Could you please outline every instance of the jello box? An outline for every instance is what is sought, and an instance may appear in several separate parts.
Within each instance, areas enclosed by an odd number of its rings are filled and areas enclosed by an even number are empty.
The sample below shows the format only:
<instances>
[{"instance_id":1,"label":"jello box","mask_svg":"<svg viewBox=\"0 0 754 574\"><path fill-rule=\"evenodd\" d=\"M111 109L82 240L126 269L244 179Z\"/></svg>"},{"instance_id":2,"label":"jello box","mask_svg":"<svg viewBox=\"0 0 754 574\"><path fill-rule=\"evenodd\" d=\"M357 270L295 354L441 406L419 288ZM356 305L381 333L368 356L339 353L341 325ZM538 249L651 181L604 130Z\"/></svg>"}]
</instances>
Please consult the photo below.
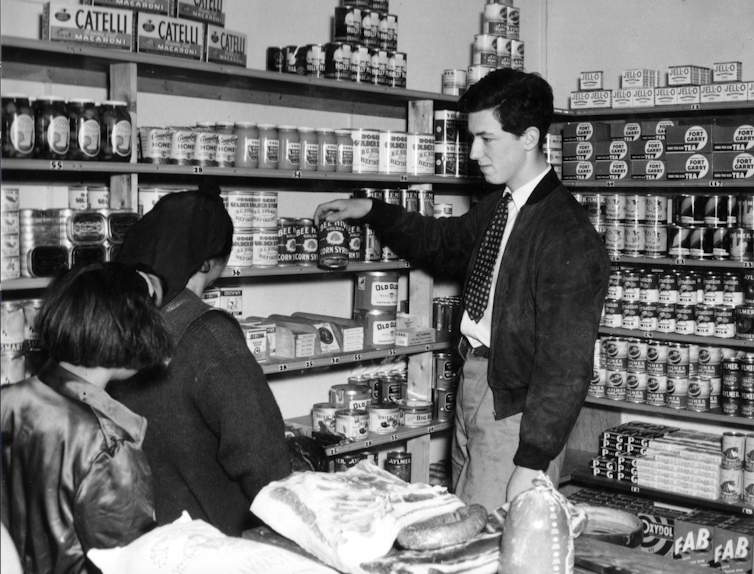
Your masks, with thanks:
<instances>
[{"instance_id":1,"label":"jello box","mask_svg":"<svg viewBox=\"0 0 754 574\"><path fill-rule=\"evenodd\" d=\"M610 124L602 122L568 122L563 128L563 142L588 141L607 141L611 140L610 133Z\"/></svg>"},{"instance_id":2,"label":"jello box","mask_svg":"<svg viewBox=\"0 0 754 574\"><path fill-rule=\"evenodd\" d=\"M746 101L748 97L748 88L746 83L737 82L739 83L733 83L723 84L723 101L727 102L734 101Z\"/></svg>"},{"instance_id":3,"label":"jello box","mask_svg":"<svg viewBox=\"0 0 754 574\"><path fill-rule=\"evenodd\" d=\"M676 90L678 104L696 104L701 103L701 87L697 85L692 85L688 86L678 86Z\"/></svg>"},{"instance_id":4,"label":"jello box","mask_svg":"<svg viewBox=\"0 0 754 574\"><path fill-rule=\"evenodd\" d=\"M612 90L593 90L591 91L587 91L571 92L571 109L612 108Z\"/></svg>"},{"instance_id":5,"label":"jello box","mask_svg":"<svg viewBox=\"0 0 754 574\"><path fill-rule=\"evenodd\" d=\"M621 89L613 91L612 108L628 108L633 107L633 90L629 89Z\"/></svg>"},{"instance_id":6,"label":"jello box","mask_svg":"<svg viewBox=\"0 0 754 574\"><path fill-rule=\"evenodd\" d=\"M595 173L594 162L588 161L564 161L563 164L562 181L574 181L595 180Z\"/></svg>"},{"instance_id":7,"label":"jello box","mask_svg":"<svg viewBox=\"0 0 754 574\"><path fill-rule=\"evenodd\" d=\"M724 125L715 124L712 131L713 147L713 152L724 151L745 151L754 149L754 125L750 124Z\"/></svg>"},{"instance_id":8,"label":"jello box","mask_svg":"<svg viewBox=\"0 0 754 574\"><path fill-rule=\"evenodd\" d=\"M677 86L702 85L711 83L712 75L711 70L700 66L690 65L684 65L680 66L673 66L668 68L667 79L668 86Z\"/></svg>"},{"instance_id":9,"label":"jello box","mask_svg":"<svg viewBox=\"0 0 754 574\"><path fill-rule=\"evenodd\" d=\"M580 91L603 90L604 72L602 71L594 71L590 72L580 72L579 89Z\"/></svg>"},{"instance_id":10,"label":"jello box","mask_svg":"<svg viewBox=\"0 0 754 574\"><path fill-rule=\"evenodd\" d=\"M715 152L713 155L713 179L754 179L754 152Z\"/></svg>"},{"instance_id":11,"label":"jello box","mask_svg":"<svg viewBox=\"0 0 754 574\"><path fill-rule=\"evenodd\" d=\"M669 153L666 157L667 180L707 180L712 178L712 153Z\"/></svg>"},{"instance_id":12,"label":"jello box","mask_svg":"<svg viewBox=\"0 0 754 574\"><path fill-rule=\"evenodd\" d=\"M663 160L631 160L631 178L635 180L665 180L667 176L666 162Z\"/></svg>"},{"instance_id":13,"label":"jello box","mask_svg":"<svg viewBox=\"0 0 754 574\"><path fill-rule=\"evenodd\" d=\"M656 140L641 140L629 142L629 159L634 160L660 160L665 158L665 140L654 139Z\"/></svg>"},{"instance_id":14,"label":"jello box","mask_svg":"<svg viewBox=\"0 0 754 574\"><path fill-rule=\"evenodd\" d=\"M640 138L644 140L650 140L654 139L665 140L665 136L667 128L676 124L673 120L650 120L640 122L641 130Z\"/></svg>"},{"instance_id":15,"label":"jello box","mask_svg":"<svg viewBox=\"0 0 754 574\"><path fill-rule=\"evenodd\" d=\"M675 526L673 550L673 556L675 560L688 561L691 565L708 566L714 560L714 543L715 529L730 519L730 515L711 511L697 510L685 516L675 519Z\"/></svg>"},{"instance_id":16,"label":"jello box","mask_svg":"<svg viewBox=\"0 0 754 574\"><path fill-rule=\"evenodd\" d=\"M42 22L42 39L46 41L61 42L71 42L101 48L118 49L132 52L134 48L134 11L101 7L49 2L43 5Z\"/></svg>"},{"instance_id":17,"label":"jello box","mask_svg":"<svg viewBox=\"0 0 754 574\"><path fill-rule=\"evenodd\" d=\"M700 124L698 125L692 125L670 126L666 129L665 139L666 151L670 154L677 152L687 152L706 153L712 151L712 124Z\"/></svg>"},{"instance_id":18,"label":"jello box","mask_svg":"<svg viewBox=\"0 0 754 574\"><path fill-rule=\"evenodd\" d=\"M654 101L656 106L667 105L674 105L678 103L678 91L676 87L663 87L654 89Z\"/></svg>"},{"instance_id":19,"label":"jello box","mask_svg":"<svg viewBox=\"0 0 754 574\"><path fill-rule=\"evenodd\" d=\"M627 141L635 141L640 139L641 135L641 124L638 122L628 121L630 122L620 122L611 124L611 139L614 141L618 140Z\"/></svg>"},{"instance_id":20,"label":"jello box","mask_svg":"<svg viewBox=\"0 0 754 574\"><path fill-rule=\"evenodd\" d=\"M740 82L742 78L742 62L722 62L720 63L714 63L712 70L712 82L717 83Z\"/></svg>"},{"instance_id":21,"label":"jello box","mask_svg":"<svg viewBox=\"0 0 754 574\"><path fill-rule=\"evenodd\" d=\"M727 574L749 574L752 570L752 554L754 550L754 520L749 517L735 517L715 528L712 566L718 568Z\"/></svg>"},{"instance_id":22,"label":"jello box","mask_svg":"<svg viewBox=\"0 0 754 574\"><path fill-rule=\"evenodd\" d=\"M214 63L228 64L246 67L247 59L247 36L241 33L229 31L222 27L208 23L206 33L206 61Z\"/></svg>"},{"instance_id":23,"label":"jello box","mask_svg":"<svg viewBox=\"0 0 754 574\"><path fill-rule=\"evenodd\" d=\"M626 160L610 160L606 161L595 161L595 180L616 180L631 179L631 173L630 162ZM613 143L621 143L625 144L625 142L610 142Z\"/></svg>"},{"instance_id":24,"label":"jello box","mask_svg":"<svg viewBox=\"0 0 754 574\"><path fill-rule=\"evenodd\" d=\"M204 23L212 24L223 27L225 23L225 15L223 11L223 0L176 0L177 5L175 15L179 18L191 20Z\"/></svg>"},{"instance_id":25,"label":"jello box","mask_svg":"<svg viewBox=\"0 0 754 574\"><path fill-rule=\"evenodd\" d=\"M700 103L718 103L724 101L724 84L710 84L706 85L700 86Z\"/></svg>"},{"instance_id":26,"label":"jello box","mask_svg":"<svg viewBox=\"0 0 754 574\"><path fill-rule=\"evenodd\" d=\"M112 8L133 10L143 12L148 12L171 16L175 14L176 6L176 0L82 0L81 4Z\"/></svg>"},{"instance_id":27,"label":"jello box","mask_svg":"<svg viewBox=\"0 0 754 574\"><path fill-rule=\"evenodd\" d=\"M137 13L137 52L179 57L199 61L204 60L205 25L197 22L147 13Z\"/></svg>"}]
</instances>

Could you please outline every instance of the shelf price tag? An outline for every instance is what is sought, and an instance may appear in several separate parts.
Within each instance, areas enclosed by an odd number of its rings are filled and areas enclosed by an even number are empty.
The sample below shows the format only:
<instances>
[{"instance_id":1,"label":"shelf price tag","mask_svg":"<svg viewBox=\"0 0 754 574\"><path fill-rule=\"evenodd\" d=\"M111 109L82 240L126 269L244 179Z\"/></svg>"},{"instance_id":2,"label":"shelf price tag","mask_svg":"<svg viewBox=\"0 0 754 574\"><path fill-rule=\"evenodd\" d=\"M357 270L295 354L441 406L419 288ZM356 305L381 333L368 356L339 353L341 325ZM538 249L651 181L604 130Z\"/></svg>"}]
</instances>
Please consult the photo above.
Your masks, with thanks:
<instances>
[{"instance_id":1,"label":"shelf price tag","mask_svg":"<svg viewBox=\"0 0 754 574\"><path fill-rule=\"evenodd\" d=\"M746 262L742 262L742 267L745 268L754 268L754 262L748 261L744 261Z\"/></svg>"},{"instance_id":2,"label":"shelf price tag","mask_svg":"<svg viewBox=\"0 0 754 574\"><path fill-rule=\"evenodd\" d=\"M201 166L193 166L192 173L195 174L203 174L203 167Z\"/></svg>"},{"instance_id":3,"label":"shelf price tag","mask_svg":"<svg viewBox=\"0 0 754 574\"><path fill-rule=\"evenodd\" d=\"M434 426L431 426L427 427L427 434L430 434L434 432L435 431L435 427Z\"/></svg>"},{"instance_id":4,"label":"shelf price tag","mask_svg":"<svg viewBox=\"0 0 754 574\"><path fill-rule=\"evenodd\" d=\"M741 509L741 513L750 515L754 514L754 509L750 508L742 507Z\"/></svg>"},{"instance_id":5,"label":"shelf price tag","mask_svg":"<svg viewBox=\"0 0 754 574\"><path fill-rule=\"evenodd\" d=\"M609 180L607 181L606 182L606 187L613 188L611 187L615 187L615 181Z\"/></svg>"},{"instance_id":6,"label":"shelf price tag","mask_svg":"<svg viewBox=\"0 0 754 574\"><path fill-rule=\"evenodd\" d=\"M304 368L313 368L314 366L314 361L308 360L304 363Z\"/></svg>"},{"instance_id":7,"label":"shelf price tag","mask_svg":"<svg viewBox=\"0 0 754 574\"><path fill-rule=\"evenodd\" d=\"M293 170L292 177L295 179L301 179L302 175L301 171L297 170L295 170L294 172Z\"/></svg>"},{"instance_id":8,"label":"shelf price tag","mask_svg":"<svg viewBox=\"0 0 754 574\"><path fill-rule=\"evenodd\" d=\"M654 337L654 333L652 332L643 332L642 335L642 337L647 338L652 338Z\"/></svg>"},{"instance_id":9,"label":"shelf price tag","mask_svg":"<svg viewBox=\"0 0 754 574\"><path fill-rule=\"evenodd\" d=\"M331 360L331 364L335 365L340 363L340 357L332 357Z\"/></svg>"},{"instance_id":10,"label":"shelf price tag","mask_svg":"<svg viewBox=\"0 0 754 574\"><path fill-rule=\"evenodd\" d=\"M678 258L674 260L674 264L679 265L685 265L686 263L685 259L683 258Z\"/></svg>"},{"instance_id":11,"label":"shelf price tag","mask_svg":"<svg viewBox=\"0 0 754 574\"><path fill-rule=\"evenodd\" d=\"M242 273L240 269L236 268L232 268L231 270L231 274L233 277L237 277L241 276Z\"/></svg>"},{"instance_id":12,"label":"shelf price tag","mask_svg":"<svg viewBox=\"0 0 754 574\"><path fill-rule=\"evenodd\" d=\"M353 360L357 362L362 360L362 355L360 354L354 354L353 356Z\"/></svg>"},{"instance_id":13,"label":"shelf price tag","mask_svg":"<svg viewBox=\"0 0 754 574\"><path fill-rule=\"evenodd\" d=\"M711 180L709 183L709 187L723 187L724 183L722 181L716 180Z\"/></svg>"},{"instance_id":14,"label":"shelf price tag","mask_svg":"<svg viewBox=\"0 0 754 574\"><path fill-rule=\"evenodd\" d=\"M364 441L364 447L368 447L367 448L373 445L373 441L369 440L365 440L367 441Z\"/></svg>"},{"instance_id":15,"label":"shelf price tag","mask_svg":"<svg viewBox=\"0 0 754 574\"><path fill-rule=\"evenodd\" d=\"M620 262L621 260L621 255L611 255L610 258L611 262Z\"/></svg>"},{"instance_id":16,"label":"shelf price tag","mask_svg":"<svg viewBox=\"0 0 754 574\"><path fill-rule=\"evenodd\" d=\"M408 176L404 174L400 176L400 182L408 182Z\"/></svg>"},{"instance_id":17,"label":"shelf price tag","mask_svg":"<svg viewBox=\"0 0 754 574\"><path fill-rule=\"evenodd\" d=\"M690 107L691 110L697 110L701 109L701 105L699 104L691 104Z\"/></svg>"},{"instance_id":18,"label":"shelf price tag","mask_svg":"<svg viewBox=\"0 0 754 574\"><path fill-rule=\"evenodd\" d=\"M328 455L334 455L339 453L338 449L334 447L331 448L327 450L327 452Z\"/></svg>"},{"instance_id":19,"label":"shelf price tag","mask_svg":"<svg viewBox=\"0 0 754 574\"><path fill-rule=\"evenodd\" d=\"M631 492L638 493L640 492L640 488L637 486L631 486Z\"/></svg>"},{"instance_id":20,"label":"shelf price tag","mask_svg":"<svg viewBox=\"0 0 754 574\"><path fill-rule=\"evenodd\" d=\"M50 164L50 170L56 171L58 170L62 170L63 168L63 162L61 161L51 161Z\"/></svg>"},{"instance_id":21,"label":"shelf price tag","mask_svg":"<svg viewBox=\"0 0 754 574\"><path fill-rule=\"evenodd\" d=\"M278 365L278 372L283 372L288 370L288 364L282 364Z\"/></svg>"},{"instance_id":22,"label":"shelf price tag","mask_svg":"<svg viewBox=\"0 0 754 574\"><path fill-rule=\"evenodd\" d=\"M431 350L431 346L432 345L428 344L426 345L425 346L425 351L429 351Z\"/></svg>"},{"instance_id":23,"label":"shelf price tag","mask_svg":"<svg viewBox=\"0 0 754 574\"><path fill-rule=\"evenodd\" d=\"M390 436L390 441L398 441L399 439L399 435L397 434L393 434L391 435Z\"/></svg>"},{"instance_id":24,"label":"shelf price tag","mask_svg":"<svg viewBox=\"0 0 754 574\"><path fill-rule=\"evenodd\" d=\"M388 355L391 356L395 356L397 355L397 351L395 349L391 349L388 351Z\"/></svg>"}]
</instances>

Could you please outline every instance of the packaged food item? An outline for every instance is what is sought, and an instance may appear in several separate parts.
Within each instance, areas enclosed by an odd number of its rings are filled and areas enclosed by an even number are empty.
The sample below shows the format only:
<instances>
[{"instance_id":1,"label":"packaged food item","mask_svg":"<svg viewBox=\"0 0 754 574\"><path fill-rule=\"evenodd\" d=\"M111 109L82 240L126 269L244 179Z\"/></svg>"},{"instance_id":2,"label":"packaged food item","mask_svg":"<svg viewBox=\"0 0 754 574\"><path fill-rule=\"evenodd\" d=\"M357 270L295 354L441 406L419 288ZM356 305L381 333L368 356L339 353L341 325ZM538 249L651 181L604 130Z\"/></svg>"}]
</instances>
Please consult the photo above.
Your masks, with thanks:
<instances>
[{"instance_id":1,"label":"packaged food item","mask_svg":"<svg viewBox=\"0 0 754 574\"><path fill-rule=\"evenodd\" d=\"M86 6L84 5L77 6L66 3L48 2L43 5L42 22L42 40L57 42L71 42L101 48L118 49L128 51L134 51L134 19L136 12L112 8Z\"/></svg>"}]
</instances>

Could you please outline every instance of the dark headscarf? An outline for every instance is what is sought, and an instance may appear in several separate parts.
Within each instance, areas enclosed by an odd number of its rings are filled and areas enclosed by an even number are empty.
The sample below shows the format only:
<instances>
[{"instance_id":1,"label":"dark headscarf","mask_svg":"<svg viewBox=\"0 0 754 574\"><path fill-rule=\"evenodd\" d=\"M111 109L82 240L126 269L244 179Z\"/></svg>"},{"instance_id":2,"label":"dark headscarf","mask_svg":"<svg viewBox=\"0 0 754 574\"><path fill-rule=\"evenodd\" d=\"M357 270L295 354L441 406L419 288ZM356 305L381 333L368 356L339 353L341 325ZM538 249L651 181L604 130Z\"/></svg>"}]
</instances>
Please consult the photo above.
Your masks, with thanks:
<instances>
[{"instance_id":1,"label":"dark headscarf","mask_svg":"<svg viewBox=\"0 0 754 574\"><path fill-rule=\"evenodd\" d=\"M188 281L201 267L205 261L219 256L233 231L233 224L220 196L221 190L215 182L205 181L195 190L172 193L165 196L128 231L117 258L120 262L133 265L158 276L164 283L163 304L168 302L184 289Z\"/></svg>"}]
</instances>

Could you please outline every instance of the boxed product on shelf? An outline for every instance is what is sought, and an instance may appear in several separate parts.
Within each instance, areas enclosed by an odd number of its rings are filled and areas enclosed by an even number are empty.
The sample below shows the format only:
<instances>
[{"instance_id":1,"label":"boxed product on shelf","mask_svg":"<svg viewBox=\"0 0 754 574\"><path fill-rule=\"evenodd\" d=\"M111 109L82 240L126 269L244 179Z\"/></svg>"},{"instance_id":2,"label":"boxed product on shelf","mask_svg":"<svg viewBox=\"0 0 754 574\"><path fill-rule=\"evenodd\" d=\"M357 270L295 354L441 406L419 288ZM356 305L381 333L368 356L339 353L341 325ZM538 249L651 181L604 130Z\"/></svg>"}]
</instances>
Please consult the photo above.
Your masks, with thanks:
<instances>
[{"instance_id":1,"label":"boxed product on shelf","mask_svg":"<svg viewBox=\"0 0 754 574\"><path fill-rule=\"evenodd\" d=\"M754 126L752 122L728 125L713 124L712 131L713 152L728 151L744 151L754 149Z\"/></svg>"},{"instance_id":2,"label":"boxed product on shelf","mask_svg":"<svg viewBox=\"0 0 754 574\"><path fill-rule=\"evenodd\" d=\"M640 138L644 140L656 139L665 140L665 136L667 128L676 124L674 120L665 119L661 120L649 120L640 122L641 130Z\"/></svg>"},{"instance_id":3,"label":"boxed product on shelf","mask_svg":"<svg viewBox=\"0 0 754 574\"><path fill-rule=\"evenodd\" d=\"M666 143L664 140L657 139L653 140L639 140L630 142L629 147L629 160L664 160L666 156Z\"/></svg>"},{"instance_id":4,"label":"boxed product on shelf","mask_svg":"<svg viewBox=\"0 0 754 574\"><path fill-rule=\"evenodd\" d=\"M663 556L672 557L675 537L675 527L676 521L688 515L692 511L659 507L652 505L649 509L638 511L636 516L643 522L643 538L641 546L642 551Z\"/></svg>"},{"instance_id":5,"label":"boxed product on shelf","mask_svg":"<svg viewBox=\"0 0 754 574\"><path fill-rule=\"evenodd\" d=\"M611 131L610 124L603 122L569 122L564 125L563 130L562 139L563 143L582 141L611 141Z\"/></svg>"},{"instance_id":6,"label":"boxed product on shelf","mask_svg":"<svg viewBox=\"0 0 754 574\"><path fill-rule=\"evenodd\" d=\"M604 90L604 71L593 71L591 72L581 72L579 80L579 90L583 91Z\"/></svg>"},{"instance_id":7,"label":"boxed product on shelf","mask_svg":"<svg viewBox=\"0 0 754 574\"><path fill-rule=\"evenodd\" d=\"M633 108L633 90L629 89L620 89L613 91L612 108L616 109L625 108Z\"/></svg>"},{"instance_id":8,"label":"boxed product on shelf","mask_svg":"<svg viewBox=\"0 0 754 574\"><path fill-rule=\"evenodd\" d=\"M571 109L604 109L612 107L612 90L595 90L593 91L580 91L571 93L570 103Z\"/></svg>"},{"instance_id":9,"label":"boxed product on shelf","mask_svg":"<svg viewBox=\"0 0 754 574\"><path fill-rule=\"evenodd\" d=\"M712 177L715 179L754 179L754 155L750 152L714 152L713 157L713 170Z\"/></svg>"},{"instance_id":10,"label":"boxed product on shelf","mask_svg":"<svg viewBox=\"0 0 754 574\"><path fill-rule=\"evenodd\" d=\"M750 82L745 82L746 88L747 86L748 101L754 101L754 81L748 81Z\"/></svg>"},{"instance_id":11,"label":"boxed product on shelf","mask_svg":"<svg viewBox=\"0 0 754 574\"><path fill-rule=\"evenodd\" d=\"M728 84L723 84L723 101L726 102L746 101L748 98L748 88L746 83L730 83Z\"/></svg>"},{"instance_id":12,"label":"boxed product on shelf","mask_svg":"<svg viewBox=\"0 0 754 574\"><path fill-rule=\"evenodd\" d=\"M436 339L436 332L434 328L422 327L415 327L417 328L403 329L396 328L396 346L407 346L434 343Z\"/></svg>"},{"instance_id":13,"label":"boxed product on shelf","mask_svg":"<svg viewBox=\"0 0 754 574\"><path fill-rule=\"evenodd\" d=\"M701 103L701 86L694 85L692 86L679 86L677 89L677 104L696 104Z\"/></svg>"},{"instance_id":14,"label":"boxed product on shelf","mask_svg":"<svg viewBox=\"0 0 754 574\"><path fill-rule=\"evenodd\" d=\"M598 142L582 141L577 142L567 142L563 144L562 161L566 162L583 161L593 161L596 159L595 152L595 147ZM612 142L604 142L608 144Z\"/></svg>"},{"instance_id":15,"label":"boxed product on shelf","mask_svg":"<svg viewBox=\"0 0 754 574\"><path fill-rule=\"evenodd\" d=\"M709 84L707 85L700 86L700 103L718 103L724 101L724 84Z\"/></svg>"},{"instance_id":16,"label":"boxed product on shelf","mask_svg":"<svg viewBox=\"0 0 754 574\"><path fill-rule=\"evenodd\" d=\"M633 121L629 121L627 122L618 122L611 124L611 139L614 141L627 141L629 142L638 140L641 136L641 123Z\"/></svg>"},{"instance_id":17,"label":"boxed product on shelf","mask_svg":"<svg viewBox=\"0 0 754 574\"><path fill-rule=\"evenodd\" d=\"M143 12L147 12L161 14L167 16L174 16L176 8L176 0L81 0L81 4L113 8L126 9Z\"/></svg>"},{"instance_id":18,"label":"boxed product on shelf","mask_svg":"<svg viewBox=\"0 0 754 574\"><path fill-rule=\"evenodd\" d=\"M71 42L95 47L130 51L134 51L134 23L135 13L127 10L49 2L43 5L42 20L42 40L57 42Z\"/></svg>"},{"instance_id":19,"label":"boxed product on shelf","mask_svg":"<svg viewBox=\"0 0 754 574\"><path fill-rule=\"evenodd\" d=\"M750 517L732 517L731 519L715 528L713 547L713 565L727 574L747 574L752 571L752 556L754 552L754 520Z\"/></svg>"},{"instance_id":20,"label":"boxed product on shelf","mask_svg":"<svg viewBox=\"0 0 754 574\"><path fill-rule=\"evenodd\" d=\"M638 108L655 107L655 88L628 88L631 93L632 106Z\"/></svg>"},{"instance_id":21,"label":"boxed product on shelf","mask_svg":"<svg viewBox=\"0 0 754 574\"><path fill-rule=\"evenodd\" d=\"M272 315L267 318L256 317L246 318L264 322L275 322L275 358L301 358L322 355L319 333L316 328L287 316L279 315Z\"/></svg>"},{"instance_id":22,"label":"boxed product on shelf","mask_svg":"<svg viewBox=\"0 0 754 574\"><path fill-rule=\"evenodd\" d=\"M666 160L667 178L670 180L706 180L712 178L712 153L667 153Z\"/></svg>"},{"instance_id":23,"label":"boxed product on shelf","mask_svg":"<svg viewBox=\"0 0 754 574\"><path fill-rule=\"evenodd\" d=\"M276 354L276 333L277 331L275 323L261 318L248 317L240 321L242 328L249 327L264 330L266 337L268 356L273 358Z\"/></svg>"},{"instance_id":24,"label":"boxed product on shelf","mask_svg":"<svg viewBox=\"0 0 754 574\"><path fill-rule=\"evenodd\" d=\"M182 19L145 13L137 13L136 52L147 53L179 57L199 61L204 60L205 40L205 24Z\"/></svg>"},{"instance_id":25,"label":"boxed product on shelf","mask_svg":"<svg viewBox=\"0 0 754 574\"><path fill-rule=\"evenodd\" d=\"M712 70L712 82L716 83L741 82L742 76L742 62L722 62L720 63L714 63Z\"/></svg>"},{"instance_id":26,"label":"boxed product on shelf","mask_svg":"<svg viewBox=\"0 0 754 574\"><path fill-rule=\"evenodd\" d=\"M684 152L707 153L713 151L713 133L711 124L700 124L696 125L685 125L671 126L667 127L665 135L665 142L666 150L669 155L675 152Z\"/></svg>"},{"instance_id":27,"label":"boxed product on shelf","mask_svg":"<svg viewBox=\"0 0 754 574\"><path fill-rule=\"evenodd\" d=\"M676 87L656 87L654 90L654 102L656 106L665 105L674 105L678 103L678 91Z\"/></svg>"},{"instance_id":28,"label":"boxed product on shelf","mask_svg":"<svg viewBox=\"0 0 754 574\"><path fill-rule=\"evenodd\" d=\"M562 181L580 181L595 180L595 169L594 162L590 161L563 161Z\"/></svg>"},{"instance_id":29,"label":"boxed product on shelf","mask_svg":"<svg viewBox=\"0 0 754 574\"><path fill-rule=\"evenodd\" d=\"M206 28L206 37L205 42L206 50L205 61L212 63L229 64L246 67L247 61L247 35L239 32L234 32L213 24L208 24Z\"/></svg>"},{"instance_id":30,"label":"boxed product on shelf","mask_svg":"<svg viewBox=\"0 0 754 574\"><path fill-rule=\"evenodd\" d=\"M625 160L599 160L595 162L595 180L614 180L631 179L631 166L629 161ZM623 143L621 142L612 142L615 143Z\"/></svg>"},{"instance_id":31,"label":"boxed product on shelf","mask_svg":"<svg viewBox=\"0 0 754 574\"><path fill-rule=\"evenodd\" d=\"M225 15L222 8L222 0L214 0L197 2L196 0L175 0L176 4L174 15L178 18L193 20L199 22L218 25L222 27L225 23Z\"/></svg>"},{"instance_id":32,"label":"boxed product on shelf","mask_svg":"<svg viewBox=\"0 0 754 574\"><path fill-rule=\"evenodd\" d=\"M340 346L343 352L348 352L362 350L364 346L364 330L363 325L356 320L338 317L302 312L294 312L291 317L308 322L320 330L320 338L323 344L322 352L332 352L335 350L333 346L335 342ZM333 336L336 341L329 343L325 342ZM332 350L325 350L325 343Z\"/></svg>"},{"instance_id":33,"label":"boxed product on shelf","mask_svg":"<svg viewBox=\"0 0 754 574\"><path fill-rule=\"evenodd\" d=\"M708 566L714 557L714 543L715 529L731 519L729 514L704 510L697 510L685 516L679 517L675 520L675 526L673 556L675 560L688 561L691 565Z\"/></svg>"},{"instance_id":34,"label":"boxed product on shelf","mask_svg":"<svg viewBox=\"0 0 754 574\"><path fill-rule=\"evenodd\" d=\"M594 149L594 157L597 161L614 160L625 160L629 159L629 146L627 142L622 140L612 141L601 141L595 142Z\"/></svg>"},{"instance_id":35,"label":"boxed product on shelf","mask_svg":"<svg viewBox=\"0 0 754 574\"><path fill-rule=\"evenodd\" d=\"M665 160L631 160L631 179L638 180L663 180L667 179L667 172Z\"/></svg>"},{"instance_id":36,"label":"boxed product on shelf","mask_svg":"<svg viewBox=\"0 0 754 574\"><path fill-rule=\"evenodd\" d=\"M667 77L667 82L668 86L688 86L695 85L697 86L711 83L712 76L711 69L694 65L683 65L681 66L672 66L668 68Z\"/></svg>"},{"instance_id":37,"label":"boxed product on shelf","mask_svg":"<svg viewBox=\"0 0 754 574\"><path fill-rule=\"evenodd\" d=\"M659 86L660 81L660 75L659 70L645 69L631 69L625 70L621 73L621 89L634 88L647 88Z\"/></svg>"},{"instance_id":38,"label":"boxed product on shelf","mask_svg":"<svg viewBox=\"0 0 754 574\"><path fill-rule=\"evenodd\" d=\"M269 360L270 354L266 330L255 326L250 326L243 323L241 325L245 340L248 348L258 363L264 363Z\"/></svg>"}]
</instances>

